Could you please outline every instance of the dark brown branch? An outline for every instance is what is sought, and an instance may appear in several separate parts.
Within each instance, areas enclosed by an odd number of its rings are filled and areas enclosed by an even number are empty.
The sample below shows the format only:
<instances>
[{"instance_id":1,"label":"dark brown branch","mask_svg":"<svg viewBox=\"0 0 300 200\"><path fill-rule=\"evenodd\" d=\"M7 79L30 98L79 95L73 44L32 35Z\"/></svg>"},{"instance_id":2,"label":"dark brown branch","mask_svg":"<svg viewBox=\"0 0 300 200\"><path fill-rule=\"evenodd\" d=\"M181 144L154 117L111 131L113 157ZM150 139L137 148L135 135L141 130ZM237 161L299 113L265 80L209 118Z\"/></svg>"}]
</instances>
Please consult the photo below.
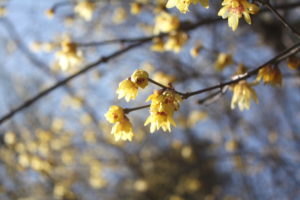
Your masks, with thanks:
<instances>
[{"instance_id":1,"label":"dark brown branch","mask_svg":"<svg viewBox=\"0 0 300 200\"><path fill-rule=\"evenodd\" d=\"M297 30L286 21L276 9L276 8L271 5L269 1L270 0L259 0L262 4L268 8L277 18L287 29L293 33L299 38L300 38L300 32Z\"/></svg>"},{"instance_id":2,"label":"dark brown branch","mask_svg":"<svg viewBox=\"0 0 300 200\"><path fill-rule=\"evenodd\" d=\"M275 57L256 68L240 76L239 78L222 83L206 88L197 91L185 93L182 97L186 99L192 96L196 95L209 91L225 87L225 86L233 84L239 82L239 81L247 79L252 76L257 74L260 69L270 64L275 64L279 62L300 51L300 43L297 43L297 44L285 50L279 54Z\"/></svg>"},{"instance_id":3,"label":"dark brown branch","mask_svg":"<svg viewBox=\"0 0 300 200\"><path fill-rule=\"evenodd\" d=\"M31 105L40 99L56 89L64 85L75 78L99 65L107 62L114 58L119 56L130 50L143 44L149 41L150 40L146 40L138 43L133 44L127 47L117 51L108 56L103 57L98 60L95 62L90 64L81 70L62 80L58 82L52 86L44 90L28 100L19 106L14 109L13 109L8 113L1 117L0 121L0 125L1 124L12 117L17 113L23 110Z\"/></svg>"}]
</instances>

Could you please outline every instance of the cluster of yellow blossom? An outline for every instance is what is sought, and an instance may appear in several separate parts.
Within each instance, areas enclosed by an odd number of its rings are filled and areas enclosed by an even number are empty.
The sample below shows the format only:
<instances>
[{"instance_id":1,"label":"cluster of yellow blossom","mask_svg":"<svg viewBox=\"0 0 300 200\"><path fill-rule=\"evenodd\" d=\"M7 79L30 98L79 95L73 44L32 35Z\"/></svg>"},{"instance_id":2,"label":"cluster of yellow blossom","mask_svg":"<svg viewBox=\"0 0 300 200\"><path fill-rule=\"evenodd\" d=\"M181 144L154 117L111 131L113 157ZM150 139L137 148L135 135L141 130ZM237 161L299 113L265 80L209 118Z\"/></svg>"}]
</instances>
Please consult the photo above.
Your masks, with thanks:
<instances>
[{"instance_id":1,"label":"cluster of yellow blossom","mask_svg":"<svg viewBox=\"0 0 300 200\"><path fill-rule=\"evenodd\" d=\"M268 65L259 70L256 80L258 81L263 80L263 81L265 84L278 85L280 86L282 83L282 75L280 70L278 66Z\"/></svg>"},{"instance_id":2,"label":"cluster of yellow blossom","mask_svg":"<svg viewBox=\"0 0 300 200\"><path fill-rule=\"evenodd\" d=\"M182 48L186 43L188 39L188 35L184 32L180 31L175 31L170 33L167 40L165 41L161 38L154 38L153 41L153 45L151 46L151 50L154 51L160 52L167 51L174 51L175 53L179 53Z\"/></svg>"},{"instance_id":3,"label":"cluster of yellow blossom","mask_svg":"<svg viewBox=\"0 0 300 200\"><path fill-rule=\"evenodd\" d=\"M59 66L61 70L66 71L75 66L81 63L83 60L82 52L77 49L77 45L74 43L73 43L68 39L61 41L61 50L55 53L57 54L55 55Z\"/></svg>"},{"instance_id":4,"label":"cluster of yellow blossom","mask_svg":"<svg viewBox=\"0 0 300 200\"><path fill-rule=\"evenodd\" d=\"M125 114L123 109L121 107L114 105L110 107L108 111L105 115L106 119L111 123L114 123L114 125L111 132L114 136L116 141L120 140L127 140L131 141L133 136L132 127L132 125L129 120Z\"/></svg>"},{"instance_id":5,"label":"cluster of yellow blossom","mask_svg":"<svg viewBox=\"0 0 300 200\"><path fill-rule=\"evenodd\" d=\"M251 25L251 19L250 14L255 14L259 11L259 7L255 4L253 3L249 3L248 0L223 0L222 5L223 7L219 10L218 15L222 17L224 19L228 18L228 24L232 29L234 32L237 28L239 23L239 19L243 16L247 23ZM210 7L209 6L209 0L168 0L166 7L169 8L176 7L181 13L185 13L189 11L189 7L191 3L200 3L206 8Z\"/></svg>"},{"instance_id":6,"label":"cluster of yellow blossom","mask_svg":"<svg viewBox=\"0 0 300 200\"><path fill-rule=\"evenodd\" d=\"M172 15L166 12L161 12L155 19L154 34L164 33L168 33L174 31L175 31L179 28L180 24L178 17Z\"/></svg>"},{"instance_id":7,"label":"cluster of yellow blossom","mask_svg":"<svg viewBox=\"0 0 300 200\"><path fill-rule=\"evenodd\" d=\"M94 11L96 7L95 8L95 3L91 1L87 0L83 0L83 1L78 2L74 8L74 12L76 13L85 20L88 21L90 21L92 18Z\"/></svg>"},{"instance_id":8,"label":"cluster of yellow blossom","mask_svg":"<svg viewBox=\"0 0 300 200\"><path fill-rule=\"evenodd\" d=\"M173 90L164 90L164 89L159 91L155 91L153 94L148 97L147 101L151 100L150 111L150 115L147 119L144 125L146 126L147 125L151 123L150 130L151 134L152 133L161 128L165 131L171 131L171 125L176 126L176 124L173 118L174 111L178 111L181 100L182 102L182 97Z\"/></svg>"},{"instance_id":9,"label":"cluster of yellow blossom","mask_svg":"<svg viewBox=\"0 0 300 200\"><path fill-rule=\"evenodd\" d=\"M128 102L132 99L135 99L137 95L139 87L143 89L148 85L148 76L149 76L147 72L143 70L136 70L132 75L131 77L127 79L120 82L119 87L116 92L118 95L118 99L120 99L124 97L127 102Z\"/></svg>"},{"instance_id":10,"label":"cluster of yellow blossom","mask_svg":"<svg viewBox=\"0 0 300 200\"><path fill-rule=\"evenodd\" d=\"M150 95L146 101L152 101L150 107L150 115L145 122L145 126L151 123L150 130L151 133L161 128L165 131L171 131L171 125L176 126L173 117L174 112L179 109L179 105L183 98L171 88L164 88L164 89L157 91ZM126 115L125 110L118 106L114 105L109 108L109 109L105 116L107 120L111 123L116 123L113 127L111 132L115 137L116 140L131 140L133 136L132 126L129 120ZM138 87L145 88L148 84L149 76L147 72L143 70L136 70L131 76L131 77L121 82L117 91L119 98L125 97L125 100L128 101L136 98Z\"/></svg>"},{"instance_id":11,"label":"cluster of yellow blossom","mask_svg":"<svg viewBox=\"0 0 300 200\"><path fill-rule=\"evenodd\" d=\"M201 3L202 6L206 8L210 7L209 6L209 0L168 0L168 1L166 5L167 9L168 8L176 7L181 13L185 13L189 11L189 6L191 3L198 4L196 3Z\"/></svg>"}]
</instances>

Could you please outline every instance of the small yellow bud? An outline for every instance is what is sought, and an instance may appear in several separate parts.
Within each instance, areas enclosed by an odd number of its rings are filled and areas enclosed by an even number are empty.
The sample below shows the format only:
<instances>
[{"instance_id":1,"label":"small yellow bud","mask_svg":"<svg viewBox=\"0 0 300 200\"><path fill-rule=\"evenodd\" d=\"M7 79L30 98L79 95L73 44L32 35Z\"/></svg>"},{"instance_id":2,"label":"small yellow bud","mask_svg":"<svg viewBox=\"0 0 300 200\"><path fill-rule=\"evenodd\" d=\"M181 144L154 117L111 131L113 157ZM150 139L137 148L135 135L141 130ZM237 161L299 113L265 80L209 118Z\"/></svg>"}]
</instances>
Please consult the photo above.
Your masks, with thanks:
<instances>
[{"instance_id":1,"label":"small yellow bud","mask_svg":"<svg viewBox=\"0 0 300 200\"><path fill-rule=\"evenodd\" d=\"M140 87L144 89L148 84L148 79L149 75L146 71L142 70L137 70L132 74L131 79L131 81Z\"/></svg>"}]
</instances>

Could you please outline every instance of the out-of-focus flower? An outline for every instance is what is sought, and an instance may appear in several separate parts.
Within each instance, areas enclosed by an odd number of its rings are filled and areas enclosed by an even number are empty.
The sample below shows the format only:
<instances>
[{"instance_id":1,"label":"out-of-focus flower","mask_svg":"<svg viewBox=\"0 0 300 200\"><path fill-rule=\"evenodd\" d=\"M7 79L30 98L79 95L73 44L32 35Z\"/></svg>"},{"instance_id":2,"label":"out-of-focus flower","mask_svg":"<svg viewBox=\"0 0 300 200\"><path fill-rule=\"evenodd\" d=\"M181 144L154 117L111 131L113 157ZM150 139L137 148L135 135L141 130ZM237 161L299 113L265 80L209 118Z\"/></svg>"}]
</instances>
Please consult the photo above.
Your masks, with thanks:
<instances>
[{"instance_id":1,"label":"out-of-focus flower","mask_svg":"<svg viewBox=\"0 0 300 200\"><path fill-rule=\"evenodd\" d=\"M217 71L221 71L227 66L233 63L232 58L233 57L229 54L224 53L220 53L217 58L216 62L215 63L215 68Z\"/></svg>"},{"instance_id":2,"label":"out-of-focus flower","mask_svg":"<svg viewBox=\"0 0 300 200\"><path fill-rule=\"evenodd\" d=\"M153 41L153 43L151 47L152 52L153 51L162 52L165 50L164 46L165 44L162 38L155 38L151 41Z\"/></svg>"},{"instance_id":3,"label":"out-of-focus flower","mask_svg":"<svg viewBox=\"0 0 300 200\"><path fill-rule=\"evenodd\" d=\"M131 141L133 136L132 125L127 117L125 116L123 120L115 123L115 125L113 126L111 134L113 134L115 138L116 141L121 140L127 140Z\"/></svg>"},{"instance_id":4,"label":"out-of-focus flower","mask_svg":"<svg viewBox=\"0 0 300 200\"><path fill-rule=\"evenodd\" d=\"M198 4L196 3L201 3L202 6L206 8L210 7L209 6L209 0L168 0L168 1L166 5L167 9L168 8L176 7L181 13L185 13L189 11L189 6L191 3Z\"/></svg>"},{"instance_id":5,"label":"out-of-focus flower","mask_svg":"<svg viewBox=\"0 0 300 200\"><path fill-rule=\"evenodd\" d=\"M81 17L87 21L90 21L92 18L95 8L95 3L88 0L84 0L78 3L77 4L74 8L74 12L78 14Z\"/></svg>"},{"instance_id":6,"label":"out-of-focus flower","mask_svg":"<svg viewBox=\"0 0 300 200\"><path fill-rule=\"evenodd\" d=\"M124 112L123 108L122 108L118 106L114 105L110 107L108 111L105 115L106 119L111 123L114 123L114 125L111 132L114 136L116 141L120 140L127 140L131 141L133 136L132 125L129 120L126 116Z\"/></svg>"},{"instance_id":7,"label":"out-of-focus flower","mask_svg":"<svg viewBox=\"0 0 300 200\"><path fill-rule=\"evenodd\" d=\"M5 6L0 6L0 18L3 17L5 17L7 14L7 10Z\"/></svg>"},{"instance_id":8,"label":"out-of-focus flower","mask_svg":"<svg viewBox=\"0 0 300 200\"><path fill-rule=\"evenodd\" d=\"M199 43L195 45L190 51L190 55L194 58L198 56L200 51L201 51L203 47L202 44Z\"/></svg>"},{"instance_id":9,"label":"out-of-focus flower","mask_svg":"<svg viewBox=\"0 0 300 200\"><path fill-rule=\"evenodd\" d=\"M140 13L142 9L142 4L137 2L134 2L130 4L130 8L132 8L130 10L131 14L136 15Z\"/></svg>"},{"instance_id":10,"label":"out-of-focus flower","mask_svg":"<svg viewBox=\"0 0 300 200\"><path fill-rule=\"evenodd\" d=\"M124 22L127 18L127 13L125 9L121 7L120 7L116 9L113 14L113 18L112 19L115 24L120 24Z\"/></svg>"},{"instance_id":11,"label":"out-of-focus flower","mask_svg":"<svg viewBox=\"0 0 300 200\"><path fill-rule=\"evenodd\" d=\"M269 65L260 69L257 76L256 80L258 81L263 80L263 81L265 84L278 85L280 86L282 83L282 74L278 66Z\"/></svg>"},{"instance_id":12,"label":"out-of-focus flower","mask_svg":"<svg viewBox=\"0 0 300 200\"><path fill-rule=\"evenodd\" d=\"M166 49L164 50L174 51L176 53L180 52L181 48L184 46L188 39L188 35L184 32L175 32L171 33L166 42L164 48Z\"/></svg>"},{"instance_id":13,"label":"out-of-focus flower","mask_svg":"<svg viewBox=\"0 0 300 200\"><path fill-rule=\"evenodd\" d=\"M259 11L259 7L257 5L250 3L246 0L223 0L222 5L223 6L218 13L219 16L222 16L223 20L224 19L228 18L228 24L232 29L234 32L237 28L239 23L239 17L240 19L243 15L245 20L248 24L251 24L251 19L250 14L255 14Z\"/></svg>"},{"instance_id":14,"label":"out-of-focus flower","mask_svg":"<svg viewBox=\"0 0 300 200\"><path fill-rule=\"evenodd\" d=\"M61 70L66 71L75 66L79 64L83 61L82 52L78 50L76 44L68 40L64 40L61 44L61 50L56 53L56 57Z\"/></svg>"},{"instance_id":15,"label":"out-of-focus flower","mask_svg":"<svg viewBox=\"0 0 300 200\"><path fill-rule=\"evenodd\" d=\"M116 92L118 95L118 99L120 99L124 97L127 102L128 102L132 99L135 99L137 95L138 91L138 86L129 79L127 79L120 82L119 87Z\"/></svg>"},{"instance_id":16,"label":"out-of-focus flower","mask_svg":"<svg viewBox=\"0 0 300 200\"><path fill-rule=\"evenodd\" d=\"M49 9L45 11L45 15L46 15L48 19L52 19L53 18L55 14L55 10L52 8Z\"/></svg>"},{"instance_id":17,"label":"out-of-focus flower","mask_svg":"<svg viewBox=\"0 0 300 200\"><path fill-rule=\"evenodd\" d=\"M142 70L135 70L131 77L131 81L141 88L145 89L144 88L148 85L148 79L149 75L146 71Z\"/></svg>"},{"instance_id":18,"label":"out-of-focus flower","mask_svg":"<svg viewBox=\"0 0 300 200\"><path fill-rule=\"evenodd\" d=\"M297 70L295 69L299 68L300 64L300 59L294 56L292 56L288 58L287 64L290 69Z\"/></svg>"},{"instance_id":19,"label":"out-of-focus flower","mask_svg":"<svg viewBox=\"0 0 300 200\"><path fill-rule=\"evenodd\" d=\"M174 112L178 110L180 105L179 105L182 100L181 96L173 91L174 90L167 90L165 91L156 91L151 95L148 97L147 101L151 100L150 113L150 115L145 122L145 126L151 123L150 128L150 132L152 133L161 128L165 131L171 132L171 125L176 126L176 124L173 118L173 116Z\"/></svg>"},{"instance_id":20,"label":"out-of-focus flower","mask_svg":"<svg viewBox=\"0 0 300 200\"><path fill-rule=\"evenodd\" d=\"M162 32L165 33L167 33L178 29L180 25L180 22L178 18L177 17L170 14L166 12L163 12L157 16L156 17L155 19L154 34L158 34Z\"/></svg>"},{"instance_id":21,"label":"out-of-focus flower","mask_svg":"<svg viewBox=\"0 0 300 200\"><path fill-rule=\"evenodd\" d=\"M231 109L234 109L237 104L239 108L242 112L245 109L249 109L250 107L250 103L251 99L258 103L258 98L255 91L251 86L251 85L244 80L243 80L233 85L233 95L231 103Z\"/></svg>"},{"instance_id":22,"label":"out-of-focus flower","mask_svg":"<svg viewBox=\"0 0 300 200\"><path fill-rule=\"evenodd\" d=\"M154 80L166 86L167 86L174 82L175 80L176 82L176 77L171 75L169 75L163 72L159 71L157 72L153 75L153 80Z\"/></svg>"}]
</instances>

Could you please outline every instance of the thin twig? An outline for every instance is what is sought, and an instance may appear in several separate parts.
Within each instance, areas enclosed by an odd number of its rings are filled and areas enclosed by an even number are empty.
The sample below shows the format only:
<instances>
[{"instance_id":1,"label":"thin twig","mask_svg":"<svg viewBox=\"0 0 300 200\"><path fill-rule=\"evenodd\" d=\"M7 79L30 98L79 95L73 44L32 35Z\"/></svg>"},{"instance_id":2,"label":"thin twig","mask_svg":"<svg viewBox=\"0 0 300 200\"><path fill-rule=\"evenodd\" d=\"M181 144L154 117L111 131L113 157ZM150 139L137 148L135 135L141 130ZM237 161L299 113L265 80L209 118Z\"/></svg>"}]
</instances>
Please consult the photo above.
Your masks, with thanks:
<instances>
[{"instance_id":1,"label":"thin twig","mask_svg":"<svg viewBox=\"0 0 300 200\"><path fill-rule=\"evenodd\" d=\"M286 21L276 9L276 8L271 5L269 1L270 0L259 0L262 4L268 8L278 19L281 23L295 35L299 38L300 38L300 32L297 30Z\"/></svg>"},{"instance_id":2,"label":"thin twig","mask_svg":"<svg viewBox=\"0 0 300 200\"><path fill-rule=\"evenodd\" d=\"M133 111L134 111L146 108L150 107L150 104L146 105L137 107L129 108L125 108L123 109L125 114L127 114Z\"/></svg>"}]
</instances>

